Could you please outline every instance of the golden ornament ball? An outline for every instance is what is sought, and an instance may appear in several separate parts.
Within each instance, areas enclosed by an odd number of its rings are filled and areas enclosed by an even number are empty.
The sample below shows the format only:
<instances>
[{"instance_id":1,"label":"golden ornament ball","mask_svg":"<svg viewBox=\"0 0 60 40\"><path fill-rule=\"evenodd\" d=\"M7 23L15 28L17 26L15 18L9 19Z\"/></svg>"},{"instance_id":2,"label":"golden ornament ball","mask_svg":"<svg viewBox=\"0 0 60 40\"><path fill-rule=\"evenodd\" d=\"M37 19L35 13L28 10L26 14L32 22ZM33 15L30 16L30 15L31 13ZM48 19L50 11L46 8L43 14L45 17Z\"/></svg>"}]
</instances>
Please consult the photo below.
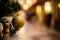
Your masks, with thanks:
<instances>
[{"instance_id":1,"label":"golden ornament ball","mask_svg":"<svg viewBox=\"0 0 60 40\"><path fill-rule=\"evenodd\" d=\"M19 15L18 16L14 16L14 18L12 20L12 24L15 28L20 29L22 26L23 28L24 23L24 19Z\"/></svg>"}]
</instances>

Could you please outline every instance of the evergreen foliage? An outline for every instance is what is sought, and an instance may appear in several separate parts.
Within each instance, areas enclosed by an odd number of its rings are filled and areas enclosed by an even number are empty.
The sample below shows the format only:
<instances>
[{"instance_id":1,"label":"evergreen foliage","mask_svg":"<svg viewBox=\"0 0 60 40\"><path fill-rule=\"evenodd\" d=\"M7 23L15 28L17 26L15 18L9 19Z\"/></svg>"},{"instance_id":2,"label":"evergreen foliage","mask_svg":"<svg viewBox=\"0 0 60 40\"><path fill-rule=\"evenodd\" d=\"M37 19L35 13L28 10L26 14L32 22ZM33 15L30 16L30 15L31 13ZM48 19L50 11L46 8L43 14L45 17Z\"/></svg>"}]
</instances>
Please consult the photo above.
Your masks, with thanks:
<instances>
[{"instance_id":1,"label":"evergreen foliage","mask_svg":"<svg viewBox=\"0 0 60 40\"><path fill-rule=\"evenodd\" d=\"M12 1L14 2L9 2L9 0L0 0L0 17L3 17L7 15L12 15L10 14L15 13L19 11L20 9L21 11L21 7L19 3L18 4L18 0L17 2Z\"/></svg>"}]
</instances>

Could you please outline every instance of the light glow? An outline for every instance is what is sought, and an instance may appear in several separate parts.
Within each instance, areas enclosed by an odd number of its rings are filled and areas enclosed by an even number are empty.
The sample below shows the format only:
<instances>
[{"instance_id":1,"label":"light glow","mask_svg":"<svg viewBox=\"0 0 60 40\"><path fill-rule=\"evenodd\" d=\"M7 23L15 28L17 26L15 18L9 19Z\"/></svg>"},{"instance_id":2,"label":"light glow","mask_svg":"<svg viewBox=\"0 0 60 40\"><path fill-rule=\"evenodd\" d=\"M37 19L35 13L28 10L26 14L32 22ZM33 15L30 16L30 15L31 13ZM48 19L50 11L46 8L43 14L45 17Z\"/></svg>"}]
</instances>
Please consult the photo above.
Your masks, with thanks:
<instances>
[{"instance_id":1,"label":"light glow","mask_svg":"<svg viewBox=\"0 0 60 40\"><path fill-rule=\"evenodd\" d=\"M52 11L51 10L51 6L47 5L45 7L45 11L48 12Z\"/></svg>"},{"instance_id":2,"label":"light glow","mask_svg":"<svg viewBox=\"0 0 60 40\"><path fill-rule=\"evenodd\" d=\"M27 0L27 2L26 0L27 4L31 4L32 2L32 0Z\"/></svg>"},{"instance_id":3,"label":"light glow","mask_svg":"<svg viewBox=\"0 0 60 40\"><path fill-rule=\"evenodd\" d=\"M58 3L58 7L60 8L60 3Z\"/></svg>"},{"instance_id":4,"label":"light glow","mask_svg":"<svg viewBox=\"0 0 60 40\"><path fill-rule=\"evenodd\" d=\"M36 13L39 20L39 21L43 22L43 17L42 10L42 6L41 5L37 5L36 8Z\"/></svg>"},{"instance_id":5,"label":"light glow","mask_svg":"<svg viewBox=\"0 0 60 40\"><path fill-rule=\"evenodd\" d=\"M45 2L45 11L46 13L50 13L51 11L51 3L52 2L49 1Z\"/></svg>"},{"instance_id":6,"label":"light glow","mask_svg":"<svg viewBox=\"0 0 60 40\"><path fill-rule=\"evenodd\" d=\"M36 10L37 13L41 13L41 6L39 5L37 5Z\"/></svg>"},{"instance_id":7,"label":"light glow","mask_svg":"<svg viewBox=\"0 0 60 40\"><path fill-rule=\"evenodd\" d=\"M29 7L26 3L23 7L24 10L27 10Z\"/></svg>"},{"instance_id":8,"label":"light glow","mask_svg":"<svg viewBox=\"0 0 60 40\"><path fill-rule=\"evenodd\" d=\"M18 1L21 5L23 10L27 10L35 3L36 3L37 0L18 0Z\"/></svg>"}]
</instances>

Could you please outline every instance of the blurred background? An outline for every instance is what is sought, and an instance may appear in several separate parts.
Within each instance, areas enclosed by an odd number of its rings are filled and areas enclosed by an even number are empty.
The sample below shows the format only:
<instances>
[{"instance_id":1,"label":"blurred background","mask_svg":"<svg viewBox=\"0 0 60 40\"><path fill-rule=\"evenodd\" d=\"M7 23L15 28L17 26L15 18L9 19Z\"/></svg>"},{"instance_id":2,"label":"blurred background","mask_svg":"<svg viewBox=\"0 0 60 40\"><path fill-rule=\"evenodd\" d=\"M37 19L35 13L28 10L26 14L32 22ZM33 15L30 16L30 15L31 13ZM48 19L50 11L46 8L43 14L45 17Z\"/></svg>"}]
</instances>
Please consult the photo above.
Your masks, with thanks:
<instances>
[{"instance_id":1,"label":"blurred background","mask_svg":"<svg viewBox=\"0 0 60 40\"><path fill-rule=\"evenodd\" d=\"M49 29L49 32L51 32L57 35L60 35L60 0L9 0L9 2L18 2L20 5L21 6L21 10L18 11L16 12L14 12L16 10L14 9L13 13L15 13L15 14L7 15L7 16L5 16L4 17L2 16L2 19L4 19L2 21L4 20L4 22L0 23L0 36L1 36L1 40L4 38L4 39L7 39L7 37L9 37L13 35L16 33L16 31L17 31L23 27L24 27L24 24L29 21L28 20L31 22L32 19L35 22L34 20L37 20L32 18L34 18L34 14L40 23L45 23L46 26L47 26L48 29ZM20 9L17 7L17 9ZM27 20L26 18L28 18ZM5 25L4 27L3 25ZM14 5L13 8L14 8ZM11 10L8 10L11 11ZM36 23L38 24L37 22ZM29 24L26 24L29 25ZM5 31L2 30L5 30ZM8 11L6 10L6 11ZM11 16L11 15L13 15ZM1 20L1 18L0 19ZM7 20L9 20L7 21ZM7 31L5 32L5 31ZM0 1L1 2L1 1ZM1 4L1 3L0 4ZM11 8L10 8L11 9ZM5 14L4 14L5 15ZM28 15L28 16L27 15ZM27 27L28 28L28 27ZM60 37L60 36L59 37ZM59 39L60 40L60 39Z\"/></svg>"}]
</instances>

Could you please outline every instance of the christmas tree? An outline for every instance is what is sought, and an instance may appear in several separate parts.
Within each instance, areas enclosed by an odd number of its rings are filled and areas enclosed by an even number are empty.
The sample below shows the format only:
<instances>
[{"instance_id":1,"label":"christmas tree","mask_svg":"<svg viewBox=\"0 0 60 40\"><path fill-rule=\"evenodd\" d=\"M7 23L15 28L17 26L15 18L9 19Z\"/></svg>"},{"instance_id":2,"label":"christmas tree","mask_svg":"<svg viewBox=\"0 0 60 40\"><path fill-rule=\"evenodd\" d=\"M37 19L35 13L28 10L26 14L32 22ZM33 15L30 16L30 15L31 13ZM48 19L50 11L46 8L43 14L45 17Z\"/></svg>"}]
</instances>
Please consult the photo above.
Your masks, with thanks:
<instances>
[{"instance_id":1,"label":"christmas tree","mask_svg":"<svg viewBox=\"0 0 60 40\"><path fill-rule=\"evenodd\" d=\"M8 0L0 0L0 17L4 17L5 16L10 15L14 12L15 13L21 10L21 7L19 3L18 2L17 0L16 2L12 1L11 2Z\"/></svg>"},{"instance_id":2,"label":"christmas tree","mask_svg":"<svg viewBox=\"0 0 60 40\"><path fill-rule=\"evenodd\" d=\"M11 0L0 0L0 21L3 25L3 37L7 32L6 31L7 27L10 27L5 25L6 24L3 20L2 17L8 16L14 13L16 13L21 10L21 7L18 1L15 2L14 0L9 1Z\"/></svg>"}]
</instances>

